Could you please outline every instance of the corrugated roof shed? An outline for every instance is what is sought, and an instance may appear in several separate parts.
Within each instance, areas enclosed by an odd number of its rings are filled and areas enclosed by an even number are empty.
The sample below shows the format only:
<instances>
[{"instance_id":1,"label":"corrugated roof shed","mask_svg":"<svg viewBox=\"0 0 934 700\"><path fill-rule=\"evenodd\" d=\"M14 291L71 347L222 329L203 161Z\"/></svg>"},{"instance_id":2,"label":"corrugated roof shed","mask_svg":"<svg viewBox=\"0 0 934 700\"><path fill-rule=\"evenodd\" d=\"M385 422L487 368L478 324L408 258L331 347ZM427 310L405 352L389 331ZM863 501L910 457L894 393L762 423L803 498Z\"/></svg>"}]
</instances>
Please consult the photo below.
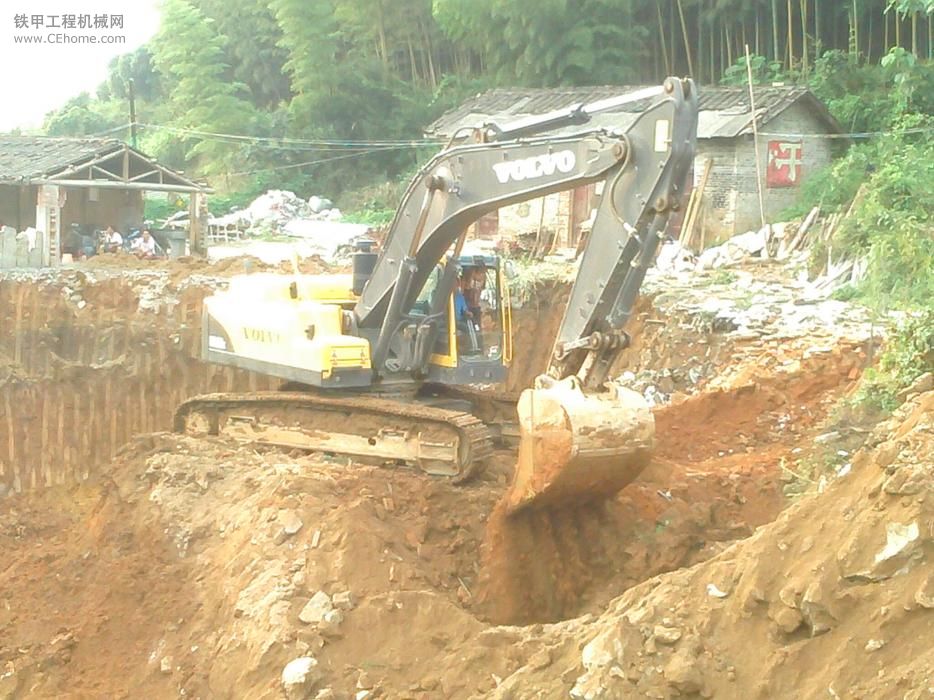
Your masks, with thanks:
<instances>
[{"instance_id":1,"label":"corrugated roof shed","mask_svg":"<svg viewBox=\"0 0 934 700\"><path fill-rule=\"evenodd\" d=\"M496 88L477 95L444 114L426 129L426 135L448 137L459 129L492 123L503 125L519 119L622 95L646 86L595 86L570 88L512 89ZM704 87L699 88L698 138L728 138L751 132L752 119L747 87ZM831 132L841 132L840 127L822 102L805 87L762 86L754 88L754 96L760 127L800 100L806 101ZM592 125L624 127L650 103L645 101L632 103L594 117Z\"/></svg>"}]
</instances>

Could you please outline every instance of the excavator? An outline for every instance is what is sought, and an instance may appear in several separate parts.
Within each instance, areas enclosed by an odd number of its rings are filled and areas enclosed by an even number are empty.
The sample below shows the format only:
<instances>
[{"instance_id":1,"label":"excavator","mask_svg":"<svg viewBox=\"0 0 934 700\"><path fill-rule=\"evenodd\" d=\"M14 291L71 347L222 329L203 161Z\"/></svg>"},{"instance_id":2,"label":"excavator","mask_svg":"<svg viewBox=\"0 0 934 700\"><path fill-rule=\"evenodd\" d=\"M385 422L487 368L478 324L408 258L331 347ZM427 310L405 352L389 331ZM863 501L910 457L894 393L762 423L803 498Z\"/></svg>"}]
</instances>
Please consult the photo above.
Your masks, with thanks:
<instances>
[{"instance_id":1,"label":"excavator","mask_svg":"<svg viewBox=\"0 0 934 700\"><path fill-rule=\"evenodd\" d=\"M409 185L378 253L367 240L356 247L351 274L321 275L255 273L232 278L228 288L204 300L201 353L205 360L283 379L281 391L196 396L180 404L175 415L175 430L191 434L219 436L245 443L345 456L356 462L405 465L459 482L476 475L497 442L518 437L518 464L506 499L509 512L611 496L635 479L651 458L655 421L643 397L611 380L611 365L631 341L625 330L644 278L673 215L683 202L695 151L698 94L691 79L667 78L661 85L503 125L491 123L462 130L418 172ZM513 350L509 280L499 256L464 253L468 228L483 215L505 206L598 182L599 199L547 369L517 398L489 389L505 378ZM632 105L621 128L592 125L593 115L618 109Z\"/></svg>"}]
</instances>

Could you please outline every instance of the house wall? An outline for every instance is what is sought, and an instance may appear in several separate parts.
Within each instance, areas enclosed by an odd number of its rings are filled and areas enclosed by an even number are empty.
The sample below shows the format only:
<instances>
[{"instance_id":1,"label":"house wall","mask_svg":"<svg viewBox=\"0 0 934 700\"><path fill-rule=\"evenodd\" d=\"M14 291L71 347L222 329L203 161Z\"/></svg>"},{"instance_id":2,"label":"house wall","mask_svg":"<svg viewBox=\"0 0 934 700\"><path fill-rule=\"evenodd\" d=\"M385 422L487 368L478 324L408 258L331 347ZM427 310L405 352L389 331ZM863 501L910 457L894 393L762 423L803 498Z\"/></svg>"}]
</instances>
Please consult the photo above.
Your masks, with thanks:
<instances>
[{"instance_id":1,"label":"house wall","mask_svg":"<svg viewBox=\"0 0 934 700\"><path fill-rule=\"evenodd\" d=\"M130 228L141 225L143 215L143 199L141 191L97 188L96 202L92 190L88 188L66 188L66 201L62 213L62 230L66 230L73 223L80 223L95 228L105 229L109 224L125 235Z\"/></svg>"},{"instance_id":2,"label":"house wall","mask_svg":"<svg viewBox=\"0 0 934 700\"><path fill-rule=\"evenodd\" d=\"M66 201L61 214L63 231L73 223L85 224L95 228L106 228L108 224L125 234L131 227L140 225L143 217L143 201L142 192L116 189L98 189L97 201L91 201L91 192L86 188L66 188ZM36 224L37 186L0 185L0 222L21 231Z\"/></svg>"},{"instance_id":3,"label":"house wall","mask_svg":"<svg viewBox=\"0 0 934 700\"><path fill-rule=\"evenodd\" d=\"M502 237L513 238L523 234L536 234L540 225L543 229L551 233L557 233L562 236L566 236L568 228L569 198L565 191L522 203L501 208L499 212L499 223L498 232Z\"/></svg>"},{"instance_id":4,"label":"house wall","mask_svg":"<svg viewBox=\"0 0 934 700\"><path fill-rule=\"evenodd\" d=\"M827 133L823 123L801 102L793 105L763 127L759 140L759 158L765 216L767 222L777 220L783 210L795 203L804 182L816 172L830 164L833 154L834 140L818 137ZM694 185L698 184L708 158L713 158L713 165L705 188L700 225L704 228L704 239L707 244L724 240L730 236L760 227L760 216L756 180L756 154L752 135L730 139L705 139L698 142L694 171ZM801 141L801 175L791 187L767 187L768 141ZM802 134L800 138L789 139L769 134Z\"/></svg>"},{"instance_id":5,"label":"house wall","mask_svg":"<svg viewBox=\"0 0 934 700\"><path fill-rule=\"evenodd\" d=\"M557 193L499 209L497 213L495 227L486 227L475 225L471 236L485 238L498 238L513 240L524 234L537 234L540 226L545 233L558 236L557 247L567 247L576 245L580 230L580 224L590 216L594 189L592 185Z\"/></svg>"},{"instance_id":6,"label":"house wall","mask_svg":"<svg viewBox=\"0 0 934 700\"><path fill-rule=\"evenodd\" d=\"M0 185L0 223L15 228L18 232L35 224L36 190L31 187L23 187L16 185Z\"/></svg>"}]
</instances>

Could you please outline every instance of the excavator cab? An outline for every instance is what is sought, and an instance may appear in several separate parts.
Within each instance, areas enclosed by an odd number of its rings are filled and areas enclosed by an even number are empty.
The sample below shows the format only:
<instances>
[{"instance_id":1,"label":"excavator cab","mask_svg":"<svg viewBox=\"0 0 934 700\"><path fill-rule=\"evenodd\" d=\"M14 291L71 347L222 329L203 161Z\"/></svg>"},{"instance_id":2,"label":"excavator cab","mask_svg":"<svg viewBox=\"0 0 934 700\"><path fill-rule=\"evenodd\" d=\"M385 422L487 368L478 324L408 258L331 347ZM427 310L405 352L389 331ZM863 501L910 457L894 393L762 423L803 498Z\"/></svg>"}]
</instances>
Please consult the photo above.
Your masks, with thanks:
<instances>
[{"instance_id":1,"label":"excavator cab","mask_svg":"<svg viewBox=\"0 0 934 700\"><path fill-rule=\"evenodd\" d=\"M456 265L456 283L439 321L441 328L429 359L428 380L449 384L480 383L496 383L504 380L512 355L511 313L507 281L502 269L500 257L488 255L462 255L438 264L419 294L409 314L412 318L427 317L432 307L432 299L443 286L445 265Z\"/></svg>"}]
</instances>

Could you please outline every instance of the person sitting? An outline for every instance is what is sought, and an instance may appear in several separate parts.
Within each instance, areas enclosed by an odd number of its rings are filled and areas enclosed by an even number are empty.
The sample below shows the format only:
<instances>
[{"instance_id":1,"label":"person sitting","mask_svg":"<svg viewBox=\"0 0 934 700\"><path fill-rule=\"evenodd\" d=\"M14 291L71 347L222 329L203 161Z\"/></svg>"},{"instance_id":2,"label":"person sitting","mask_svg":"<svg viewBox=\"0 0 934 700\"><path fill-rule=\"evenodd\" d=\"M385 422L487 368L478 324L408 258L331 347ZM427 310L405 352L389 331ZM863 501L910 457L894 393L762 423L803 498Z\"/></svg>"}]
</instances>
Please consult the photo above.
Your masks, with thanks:
<instances>
[{"instance_id":1,"label":"person sitting","mask_svg":"<svg viewBox=\"0 0 934 700\"><path fill-rule=\"evenodd\" d=\"M464 323L468 317L469 313L467 302L463 290L463 278L459 276L455 292L454 301L455 319L458 324Z\"/></svg>"},{"instance_id":2,"label":"person sitting","mask_svg":"<svg viewBox=\"0 0 934 700\"><path fill-rule=\"evenodd\" d=\"M103 241L104 252L115 253L121 249L123 245L123 238L121 234L113 229L113 227L109 225L104 233L104 243Z\"/></svg>"},{"instance_id":3,"label":"person sitting","mask_svg":"<svg viewBox=\"0 0 934 700\"><path fill-rule=\"evenodd\" d=\"M136 242L136 248L135 252L138 257L142 259L155 259L157 255L156 241L152 236L149 229L144 229L140 238Z\"/></svg>"}]
</instances>

